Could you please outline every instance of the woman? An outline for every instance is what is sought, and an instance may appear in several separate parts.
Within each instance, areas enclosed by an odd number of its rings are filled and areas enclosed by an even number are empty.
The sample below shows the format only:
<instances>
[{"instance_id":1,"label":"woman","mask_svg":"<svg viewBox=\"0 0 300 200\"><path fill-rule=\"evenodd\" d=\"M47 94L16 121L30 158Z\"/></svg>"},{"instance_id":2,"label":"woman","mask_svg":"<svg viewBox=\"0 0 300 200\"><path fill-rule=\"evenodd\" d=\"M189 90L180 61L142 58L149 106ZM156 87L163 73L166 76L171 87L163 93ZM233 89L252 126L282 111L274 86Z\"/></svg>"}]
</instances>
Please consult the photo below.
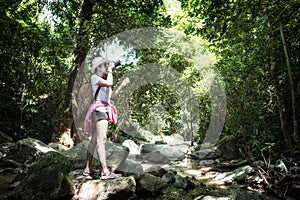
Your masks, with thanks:
<instances>
[{"instance_id":1,"label":"woman","mask_svg":"<svg viewBox=\"0 0 300 200\"><path fill-rule=\"evenodd\" d=\"M110 98L115 98L126 85L130 82L128 78L125 78L120 86L114 91L112 91L113 81L113 73L114 63L108 60L97 57L92 62L92 72L94 73L91 77L91 82L93 93L95 100L88 112L85 123L92 118L93 126L92 138L88 147L87 158L86 166L83 173L84 176L89 176L92 172L92 164L93 154L96 148L98 156L102 169L101 175L101 179L111 179L116 178L121 176L110 171L107 166L106 159L105 148L106 138L107 140L108 120L112 123L116 123L116 111L114 107L110 102ZM104 75L107 75L105 80Z\"/></svg>"}]
</instances>

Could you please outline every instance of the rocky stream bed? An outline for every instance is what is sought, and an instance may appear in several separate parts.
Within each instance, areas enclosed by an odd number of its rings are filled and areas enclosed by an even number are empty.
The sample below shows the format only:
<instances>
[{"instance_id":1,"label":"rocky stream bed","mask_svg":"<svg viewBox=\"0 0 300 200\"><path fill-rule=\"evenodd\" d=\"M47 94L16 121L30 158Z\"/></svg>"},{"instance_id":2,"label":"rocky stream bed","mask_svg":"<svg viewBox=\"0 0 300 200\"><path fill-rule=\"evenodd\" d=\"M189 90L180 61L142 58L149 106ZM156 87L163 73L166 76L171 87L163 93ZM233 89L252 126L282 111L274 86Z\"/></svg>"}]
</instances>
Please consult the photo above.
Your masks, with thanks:
<instances>
[{"instance_id":1,"label":"rocky stream bed","mask_svg":"<svg viewBox=\"0 0 300 200\"><path fill-rule=\"evenodd\" d=\"M106 146L107 162L111 169L123 174L121 178L103 181L99 179L98 162L95 158L93 162L95 173L91 176L82 176L82 171L84 167L86 156L86 148L89 141L83 141L79 144L71 148L67 148L61 145L53 143L47 145L35 139L29 138L14 143L6 143L0 144L0 199L22 199L26 200L43 199L81 199L85 200L100 199L185 199L205 200L214 199L220 200L242 199L298 199L299 189L299 168L296 164L288 166L281 161L273 166L274 171L269 173L284 173L288 170L286 178L294 178L284 190L278 189L276 194L273 190L268 191L265 187L265 181L260 169L266 169L263 161L256 161L252 163L237 159L226 160L219 157L214 148L205 148L197 151L191 149L187 142L174 138L166 144L146 144L138 145L131 140L124 141L122 145L110 142Z\"/></svg>"}]
</instances>

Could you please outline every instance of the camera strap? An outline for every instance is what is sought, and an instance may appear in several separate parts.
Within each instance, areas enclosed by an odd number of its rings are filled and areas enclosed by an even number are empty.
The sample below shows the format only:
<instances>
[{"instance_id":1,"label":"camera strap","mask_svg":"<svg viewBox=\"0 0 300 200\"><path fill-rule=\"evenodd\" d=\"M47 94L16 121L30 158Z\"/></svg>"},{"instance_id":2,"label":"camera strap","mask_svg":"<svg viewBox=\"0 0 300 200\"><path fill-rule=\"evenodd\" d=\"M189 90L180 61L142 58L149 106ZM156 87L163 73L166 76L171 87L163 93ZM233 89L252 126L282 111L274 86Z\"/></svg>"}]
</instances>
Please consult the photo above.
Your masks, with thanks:
<instances>
[{"instance_id":1,"label":"camera strap","mask_svg":"<svg viewBox=\"0 0 300 200\"><path fill-rule=\"evenodd\" d=\"M96 98L100 90L101 86L99 85L95 93L94 100L96 100Z\"/></svg>"}]
</instances>

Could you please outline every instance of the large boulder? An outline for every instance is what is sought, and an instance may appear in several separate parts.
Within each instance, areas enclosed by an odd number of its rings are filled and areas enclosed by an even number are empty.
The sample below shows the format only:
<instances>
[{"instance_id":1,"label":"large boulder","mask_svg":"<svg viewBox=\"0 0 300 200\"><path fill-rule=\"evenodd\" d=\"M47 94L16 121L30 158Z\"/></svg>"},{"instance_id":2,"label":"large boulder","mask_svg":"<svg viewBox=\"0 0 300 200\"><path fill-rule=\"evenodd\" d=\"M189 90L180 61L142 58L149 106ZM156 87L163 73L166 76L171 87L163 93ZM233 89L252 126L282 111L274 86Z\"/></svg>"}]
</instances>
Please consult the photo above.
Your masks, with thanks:
<instances>
[{"instance_id":1,"label":"large boulder","mask_svg":"<svg viewBox=\"0 0 300 200\"><path fill-rule=\"evenodd\" d=\"M16 186L11 196L11 199L29 200L52 199L70 199L74 194L75 189L72 180L68 177L68 173L72 170L72 166L68 159L59 153L53 151L44 154L27 168L26 168L22 174L16 177L15 182Z\"/></svg>"},{"instance_id":2,"label":"large boulder","mask_svg":"<svg viewBox=\"0 0 300 200\"><path fill-rule=\"evenodd\" d=\"M136 183L134 178L132 177L120 177L120 178L109 180L101 181L103 180L90 180L85 182L81 182L79 186L80 187L77 187L76 195L71 199L73 200L78 200L82 199L87 200L98 200L119 199L129 199L134 195L136 188Z\"/></svg>"},{"instance_id":3,"label":"large boulder","mask_svg":"<svg viewBox=\"0 0 300 200\"><path fill-rule=\"evenodd\" d=\"M217 157L216 151L213 149L200 149L199 151L195 151L191 153L191 158L196 159L200 159L204 160L211 159L216 159Z\"/></svg>"},{"instance_id":4,"label":"large boulder","mask_svg":"<svg viewBox=\"0 0 300 200\"><path fill-rule=\"evenodd\" d=\"M107 165L113 170L117 169L117 168L127 157L129 152L128 148L116 143L110 142L106 142L106 153ZM89 140L85 140L80 143L72 148L66 151L62 152L71 162L73 165L74 169L81 169L85 168L87 153L87 149L89 144ZM98 157L96 151L94 153L93 166L97 168L99 165Z\"/></svg>"},{"instance_id":5,"label":"large boulder","mask_svg":"<svg viewBox=\"0 0 300 200\"><path fill-rule=\"evenodd\" d=\"M121 163L117 169L117 171L123 172L121 173L125 176L129 176L131 175L135 176L138 176L143 173L143 166L138 162L134 160L128 159L125 160L125 161Z\"/></svg>"},{"instance_id":6,"label":"large boulder","mask_svg":"<svg viewBox=\"0 0 300 200\"><path fill-rule=\"evenodd\" d=\"M141 150L142 155L145 155L149 153L153 153L158 152L165 157L170 161L176 161L181 160L185 158L185 154L188 152L189 148L190 147L186 144L171 145L163 144L143 144Z\"/></svg>"},{"instance_id":7,"label":"large boulder","mask_svg":"<svg viewBox=\"0 0 300 200\"><path fill-rule=\"evenodd\" d=\"M47 146L47 145L40 141L32 138L28 138L21 140L12 145L10 145L8 151L7 149L7 153L6 158L9 159L16 161L20 163L24 163L28 165L30 164L44 154L51 151L55 151L55 150Z\"/></svg>"},{"instance_id":8,"label":"large boulder","mask_svg":"<svg viewBox=\"0 0 300 200\"><path fill-rule=\"evenodd\" d=\"M138 183L137 184L137 193L139 197L152 197L156 196L161 193L162 190L164 186L164 184L161 178L155 176L149 173L144 173L139 177L137 179Z\"/></svg>"},{"instance_id":9,"label":"large boulder","mask_svg":"<svg viewBox=\"0 0 300 200\"><path fill-rule=\"evenodd\" d=\"M185 189L185 190L195 188L195 184L189 179L191 178L185 177L180 176L182 175L177 174L174 176L175 180L174 185L175 187Z\"/></svg>"},{"instance_id":10,"label":"large boulder","mask_svg":"<svg viewBox=\"0 0 300 200\"><path fill-rule=\"evenodd\" d=\"M170 160L165 156L159 152L149 152L151 153L147 153L143 155L143 160L144 160L143 162L151 163L156 164L166 164L170 163Z\"/></svg>"},{"instance_id":11,"label":"large boulder","mask_svg":"<svg viewBox=\"0 0 300 200\"><path fill-rule=\"evenodd\" d=\"M241 158L240 149L239 151L240 145L240 143L239 138L233 137L226 137L221 140L220 141L217 147L217 154L221 159L230 160L237 159Z\"/></svg>"},{"instance_id":12,"label":"large boulder","mask_svg":"<svg viewBox=\"0 0 300 200\"><path fill-rule=\"evenodd\" d=\"M49 147L54 149L59 152L63 152L69 150L70 148L58 143L56 143L52 142L54 143L49 143L48 145Z\"/></svg>"}]
</instances>

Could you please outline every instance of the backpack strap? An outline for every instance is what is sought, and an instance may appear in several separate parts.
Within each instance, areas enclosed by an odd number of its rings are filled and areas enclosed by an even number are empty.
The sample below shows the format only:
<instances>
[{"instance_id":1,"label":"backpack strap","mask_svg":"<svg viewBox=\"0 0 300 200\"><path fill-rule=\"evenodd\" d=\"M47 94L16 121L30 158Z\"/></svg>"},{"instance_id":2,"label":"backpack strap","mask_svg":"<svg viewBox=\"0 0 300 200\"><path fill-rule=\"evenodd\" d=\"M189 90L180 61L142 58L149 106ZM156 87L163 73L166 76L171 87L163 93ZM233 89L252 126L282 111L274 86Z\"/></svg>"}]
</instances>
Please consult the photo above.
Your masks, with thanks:
<instances>
[{"instance_id":1,"label":"backpack strap","mask_svg":"<svg viewBox=\"0 0 300 200\"><path fill-rule=\"evenodd\" d=\"M94 100L96 100L96 98L100 90L101 86L99 85L95 93Z\"/></svg>"}]
</instances>

